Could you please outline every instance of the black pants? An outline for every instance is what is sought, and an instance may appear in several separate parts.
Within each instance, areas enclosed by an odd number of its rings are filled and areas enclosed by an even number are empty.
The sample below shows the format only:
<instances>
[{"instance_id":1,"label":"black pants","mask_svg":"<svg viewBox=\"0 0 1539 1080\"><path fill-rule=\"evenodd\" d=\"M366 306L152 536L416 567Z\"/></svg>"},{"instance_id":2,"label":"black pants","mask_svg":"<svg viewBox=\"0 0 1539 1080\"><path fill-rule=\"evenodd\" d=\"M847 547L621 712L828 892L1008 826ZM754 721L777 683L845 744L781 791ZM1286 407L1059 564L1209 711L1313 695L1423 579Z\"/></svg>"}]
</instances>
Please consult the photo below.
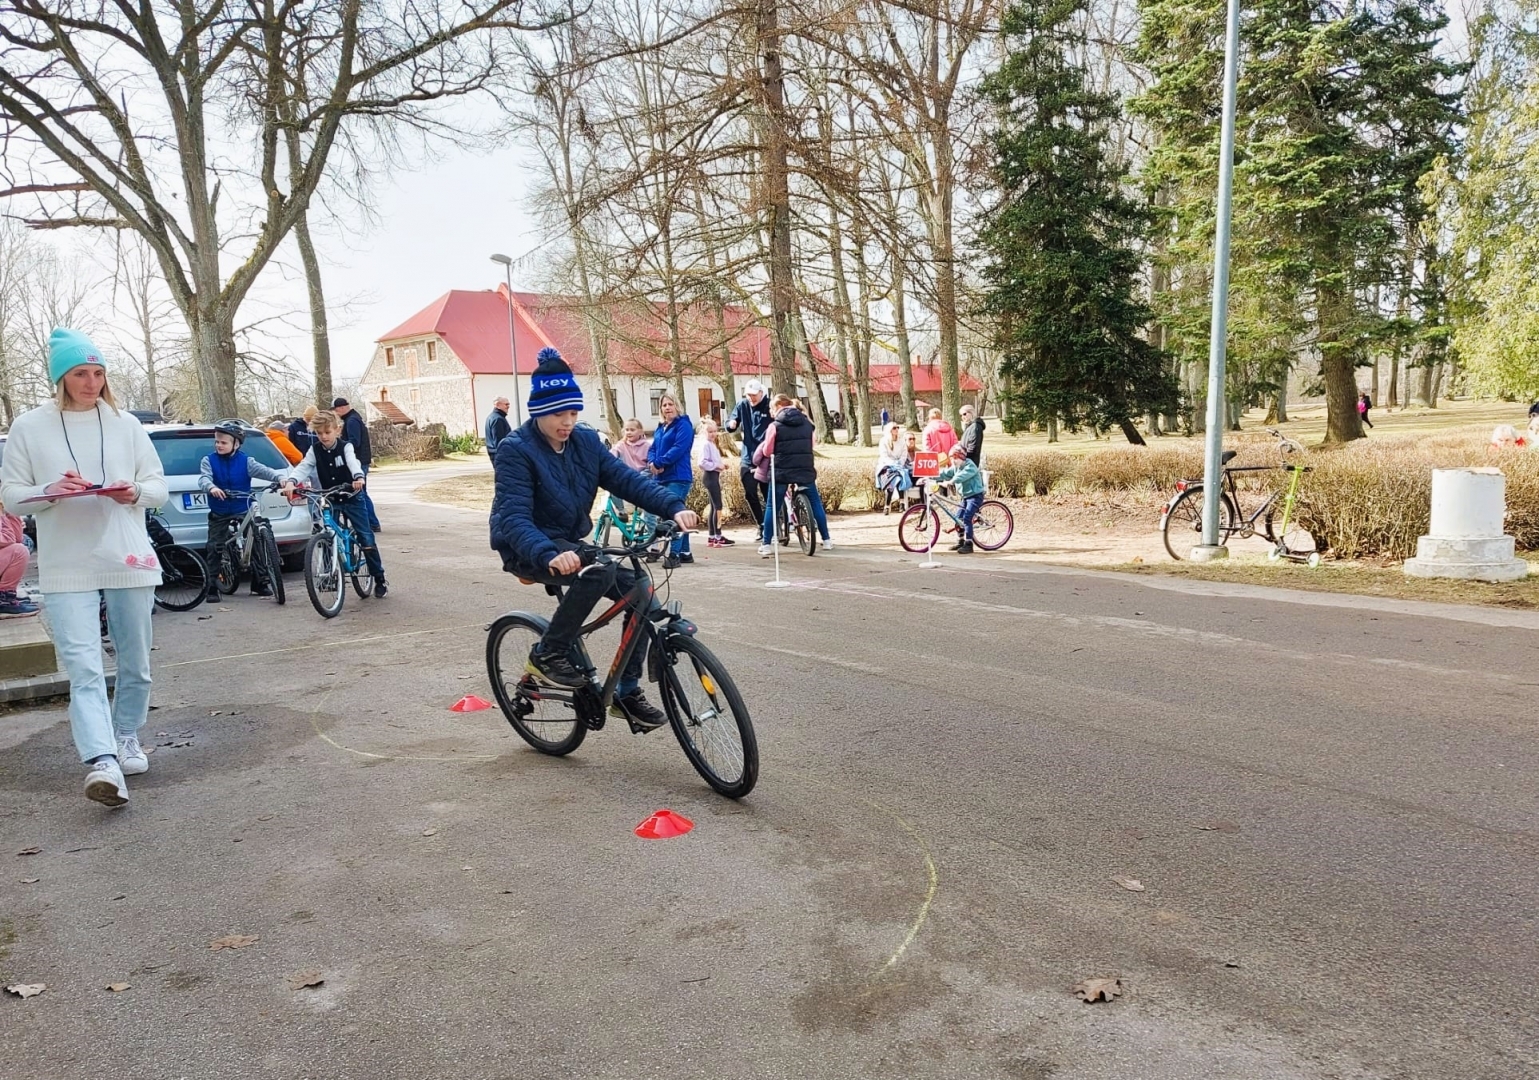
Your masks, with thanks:
<instances>
[{"instance_id":1,"label":"black pants","mask_svg":"<svg viewBox=\"0 0 1539 1080\"><path fill-rule=\"evenodd\" d=\"M708 493L709 503L707 516L708 536L713 537L720 536L720 515L723 505L722 493L719 472L702 470L700 476L705 489Z\"/></svg>"},{"instance_id":2,"label":"black pants","mask_svg":"<svg viewBox=\"0 0 1539 1080\"><path fill-rule=\"evenodd\" d=\"M767 495L768 486L755 479L753 467L744 465L740 467L740 475L749 511L754 522L762 522L764 515L764 499Z\"/></svg>"},{"instance_id":3,"label":"black pants","mask_svg":"<svg viewBox=\"0 0 1539 1080\"><path fill-rule=\"evenodd\" d=\"M536 569L505 564L505 568L519 577L544 584L565 586L565 590L539 647L546 653L570 652L577 639L579 631L602 597L617 600L627 595L636 583L638 577L629 564L614 563L604 572L593 571L583 576L554 574L547 568ZM617 689L617 697L638 686L645 657L645 647L638 645L623 671ZM597 549L590 545L556 542L564 550L575 550L582 556L585 567L592 564ZM635 615L628 612L624 621L627 628Z\"/></svg>"},{"instance_id":4,"label":"black pants","mask_svg":"<svg viewBox=\"0 0 1539 1080\"><path fill-rule=\"evenodd\" d=\"M226 546L230 537L238 528L243 515L227 515L210 512L207 519L208 523L205 557L209 573L208 587L211 593L215 590L215 580L220 563L224 559ZM232 574L236 572L237 567L232 565L229 570Z\"/></svg>"}]
</instances>

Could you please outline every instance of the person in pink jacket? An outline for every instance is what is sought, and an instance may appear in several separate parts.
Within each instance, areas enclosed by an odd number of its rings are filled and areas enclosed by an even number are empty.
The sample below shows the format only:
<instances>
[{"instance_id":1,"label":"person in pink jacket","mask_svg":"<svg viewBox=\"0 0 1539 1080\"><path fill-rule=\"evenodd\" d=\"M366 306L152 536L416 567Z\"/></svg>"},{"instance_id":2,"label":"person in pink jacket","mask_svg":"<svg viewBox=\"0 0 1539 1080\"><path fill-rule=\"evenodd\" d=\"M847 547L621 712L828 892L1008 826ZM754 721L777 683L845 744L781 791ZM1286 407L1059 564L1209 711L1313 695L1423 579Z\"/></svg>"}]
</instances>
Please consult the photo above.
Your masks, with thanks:
<instances>
[{"instance_id":1,"label":"person in pink jacket","mask_svg":"<svg viewBox=\"0 0 1539 1080\"><path fill-rule=\"evenodd\" d=\"M948 455L951 447L960 441L954 428L942 418L942 411L938 408L932 408L929 413L929 421L922 432L923 448L928 451Z\"/></svg>"},{"instance_id":2,"label":"person in pink jacket","mask_svg":"<svg viewBox=\"0 0 1539 1080\"><path fill-rule=\"evenodd\" d=\"M18 588L28 566L30 554L24 540L24 523L18 515L0 509L0 618L14 618L36 615L39 610L37 605L18 596Z\"/></svg>"}]
</instances>

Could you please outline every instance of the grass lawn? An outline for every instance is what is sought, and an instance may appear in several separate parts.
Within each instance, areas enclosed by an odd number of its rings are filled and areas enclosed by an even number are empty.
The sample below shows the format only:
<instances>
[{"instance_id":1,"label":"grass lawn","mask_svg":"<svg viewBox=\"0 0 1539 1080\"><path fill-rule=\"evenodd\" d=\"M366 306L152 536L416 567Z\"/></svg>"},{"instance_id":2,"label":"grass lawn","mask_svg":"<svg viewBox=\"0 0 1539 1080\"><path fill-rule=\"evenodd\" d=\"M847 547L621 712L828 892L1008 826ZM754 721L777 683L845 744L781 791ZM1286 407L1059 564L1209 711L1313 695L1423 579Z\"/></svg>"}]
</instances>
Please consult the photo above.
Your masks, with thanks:
<instances>
[{"instance_id":1,"label":"grass lawn","mask_svg":"<svg viewBox=\"0 0 1539 1080\"><path fill-rule=\"evenodd\" d=\"M1101 568L1138 575L1160 575L1196 580L1257 585L1313 591L1356 594L1410 600L1494 606L1539 611L1539 579L1532 561L1529 578L1509 583L1497 583L1415 578L1407 576L1398 564L1386 566L1354 561L1326 562L1315 568L1289 563L1277 564L1251 558L1204 564L1189 563L1119 564Z\"/></svg>"}]
</instances>

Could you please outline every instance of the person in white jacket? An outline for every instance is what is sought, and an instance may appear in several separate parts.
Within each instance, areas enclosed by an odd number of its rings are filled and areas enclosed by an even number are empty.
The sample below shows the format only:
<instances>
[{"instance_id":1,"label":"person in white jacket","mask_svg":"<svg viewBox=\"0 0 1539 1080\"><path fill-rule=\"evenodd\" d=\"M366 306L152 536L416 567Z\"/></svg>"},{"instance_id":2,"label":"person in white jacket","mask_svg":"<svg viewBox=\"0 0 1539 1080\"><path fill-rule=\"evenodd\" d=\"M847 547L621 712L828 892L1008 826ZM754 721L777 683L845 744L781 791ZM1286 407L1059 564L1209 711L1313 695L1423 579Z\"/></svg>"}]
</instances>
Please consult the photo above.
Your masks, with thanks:
<instances>
[{"instance_id":1,"label":"person in white jacket","mask_svg":"<svg viewBox=\"0 0 1539 1080\"><path fill-rule=\"evenodd\" d=\"M116 407L102 354L82 332L57 328L50 337L49 374L56 391L55 399L16 418L10 430L0 473L0 502L16 512L31 513L36 521L40 584L57 653L70 680L70 729L79 755L89 769L85 785L88 798L114 808L129 800L124 776L147 772L149 763L137 736L147 718L151 685L151 612L161 574L144 522L144 509L160 506L169 495L161 461L137 417ZM116 692L109 707L99 625L99 594L105 597L108 625L117 656Z\"/></svg>"}]
</instances>

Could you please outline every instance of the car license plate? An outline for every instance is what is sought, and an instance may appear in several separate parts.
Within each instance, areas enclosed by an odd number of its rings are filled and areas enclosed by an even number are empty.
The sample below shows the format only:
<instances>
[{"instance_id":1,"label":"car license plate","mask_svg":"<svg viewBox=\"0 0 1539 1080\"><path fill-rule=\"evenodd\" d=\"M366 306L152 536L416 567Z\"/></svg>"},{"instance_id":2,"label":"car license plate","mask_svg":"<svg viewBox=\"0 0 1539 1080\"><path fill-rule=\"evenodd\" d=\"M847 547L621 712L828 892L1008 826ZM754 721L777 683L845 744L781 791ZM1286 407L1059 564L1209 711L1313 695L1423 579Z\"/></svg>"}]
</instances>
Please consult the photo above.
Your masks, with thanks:
<instances>
[{"instance_id":1,"label":"car license plate","mask_svg":"<svg viewBox=\"0 0 1539 1080\"><path fill-rule=\"evenodd\" d=\"M191 492L182 494L183 510L202 509L207 510L207 497L205 493L201 492Z\"/></svg>"}]
</instances>

